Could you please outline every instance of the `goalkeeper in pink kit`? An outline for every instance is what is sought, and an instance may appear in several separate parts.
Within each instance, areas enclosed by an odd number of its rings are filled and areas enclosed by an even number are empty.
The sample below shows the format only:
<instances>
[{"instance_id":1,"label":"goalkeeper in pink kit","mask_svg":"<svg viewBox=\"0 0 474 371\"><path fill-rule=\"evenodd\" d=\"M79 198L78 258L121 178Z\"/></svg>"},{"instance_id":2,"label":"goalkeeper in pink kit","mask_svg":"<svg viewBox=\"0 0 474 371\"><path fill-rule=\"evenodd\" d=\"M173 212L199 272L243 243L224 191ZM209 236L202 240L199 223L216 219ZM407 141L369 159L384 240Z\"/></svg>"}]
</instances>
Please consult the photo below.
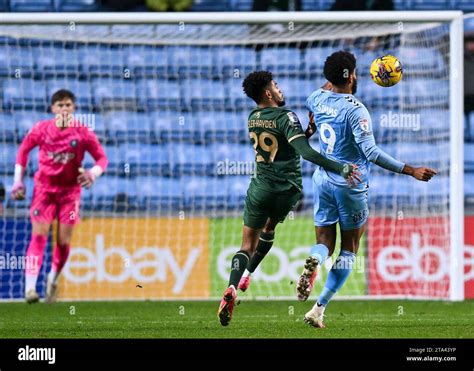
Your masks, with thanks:
<instances>
[{"instance_id":1,"label":"goalkeeper in pink kit","mask_svg":"<svg viewBox=\"0 0 474 371\"><path fill-rule=\"evenodd\" d=\"M12 197L18 200L25 199L25 187L23 181L24 172L28 161L28 154L34 147L39 146L39 167L34 178L34 189L30 212L32 227L31 240L26 252L25 287L25 298L28 303L39 302L39 296L36 290L36 284L41 266L49 232L53 221L58 218L57 240L53 253L52 267L47 279L46 302L52 302L56 298L59 275L67 260L74 227L79 221L79 211L81 187L89 188L105 170L108 163L107 157L94 132L85 125L72 118L75 110L75 95L67 90L59 90L52 95L51 108L54 118L36 123L24 139L17 153ZM95 159L95 165L90 169L82 169L82 163L86 151Z\"/></svg>"}]
</instances>

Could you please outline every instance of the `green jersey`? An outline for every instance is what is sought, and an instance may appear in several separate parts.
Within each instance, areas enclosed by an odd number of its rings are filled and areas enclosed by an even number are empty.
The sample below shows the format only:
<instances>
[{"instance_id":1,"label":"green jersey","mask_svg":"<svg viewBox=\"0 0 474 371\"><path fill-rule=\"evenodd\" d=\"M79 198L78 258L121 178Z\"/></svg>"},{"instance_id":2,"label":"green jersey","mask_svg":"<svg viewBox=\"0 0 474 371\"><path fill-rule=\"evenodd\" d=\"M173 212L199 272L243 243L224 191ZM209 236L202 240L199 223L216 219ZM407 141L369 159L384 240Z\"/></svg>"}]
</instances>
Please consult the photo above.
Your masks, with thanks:
<instances>
[{"instance_id":1,"label":"green jersey","mask_svg":"<svg viewBox=\"0 0 474 371\"><path fill-rule=\"evenodd\" d=\"M269 107L265 108L255 108L250 114L248 120L248 127L249 133L256 155L256 173L252 183L258 187L273 192L283 192L289 190L294 186L301 191L302 189L302 181L300 160L300 156L290 144L294 139L305 136L305 133L296 114L290 110L283 107Z\"/></svg>"}]
</instances>

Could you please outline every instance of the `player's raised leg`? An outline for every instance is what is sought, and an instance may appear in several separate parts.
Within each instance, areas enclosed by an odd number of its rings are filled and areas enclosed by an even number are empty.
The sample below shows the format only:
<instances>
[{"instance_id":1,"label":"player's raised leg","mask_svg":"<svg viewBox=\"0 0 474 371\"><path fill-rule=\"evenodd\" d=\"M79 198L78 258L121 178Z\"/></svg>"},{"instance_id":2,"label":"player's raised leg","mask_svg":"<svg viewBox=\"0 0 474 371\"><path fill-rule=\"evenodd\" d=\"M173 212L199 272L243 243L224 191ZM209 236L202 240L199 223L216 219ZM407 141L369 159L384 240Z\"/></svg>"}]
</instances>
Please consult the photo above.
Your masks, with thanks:
<instances>
[{"instance_id":1,"label":"player's raised leg","mask_svg":"<svg viewBox=\"0 0 474 371\"><path fill-rule=\"evenodd\" d=\"M365 223L362 227L352 230L341 230L341 250L339 255L335 261L329 273L324 287L317 301L311 310L307 312L304 318L305 321L315 327L321 328L325 327L323 320L325 308L333 297L339 291L346 281L352 271L359 245L360 239L365 229Z\"/></svg>"},{"instance_id":2,"label":"player's raised leg","mask_svg":"<svg viewBox=\"0 0 474 371\"><path fill-rule=\"evenodd\" d=\"M243 275L239 283L238 288L242 291L246 291L250 284L250 279L251 275L265 257L270 250L273 244L275 235L275 229L280 220L276 219L268 218L266 223L263 229L260 234L257 247L255 252L251 258Z\"/></svg>"},{"instance_id":3,"label":"player's raised leg","mask_svg":"<svg viewBox=\"0 0 474 371\"><path fill-rule=\"evenodd\" d=\"M308 298L313 288L316 277L321 265L325 262L328 256L331 256L334 250L336 238L336 223L329 226L319 227L315 226L316 240L316 244L310 249L310 256L306 259L303 271L298 281L296 289L297 291L297 297L299 301L306 301Z\"/></svg>"},{"instance_id":4,"label":"player's raised leg","mask_svg":"<svg viewBox=\"0 0 474 371\"><path fill-rule=\"evenodd\" d=\"M310 249L310 256L306 259L303 271L296 285L297 297L299 301L306 301L311 293L317 274L319 268L334 251L336 238L336 224L339 220L339 216L337 208L337 202L334 195L334 185L327 181L319 174L315 173L313 176L313 199L314 219L316 238L316 244Z\"/></svg>"},{"instance_id":5,"label":"player's raised leg","mask_svg":"<svg viewBox=\"0 0 474 371\"><path fill-rule=\"evenodd\" d=\"M223 326L227 326L231 320L237 296L236 288L249 261L250 257L254 252L258 242L258 239L261 229L255 229L244 225L243 229L242 244L241 248L233 257L231 261L231 269L228 286L223 295L218 311L218 316L220 321Z\"/></svg>"}]
</instances>

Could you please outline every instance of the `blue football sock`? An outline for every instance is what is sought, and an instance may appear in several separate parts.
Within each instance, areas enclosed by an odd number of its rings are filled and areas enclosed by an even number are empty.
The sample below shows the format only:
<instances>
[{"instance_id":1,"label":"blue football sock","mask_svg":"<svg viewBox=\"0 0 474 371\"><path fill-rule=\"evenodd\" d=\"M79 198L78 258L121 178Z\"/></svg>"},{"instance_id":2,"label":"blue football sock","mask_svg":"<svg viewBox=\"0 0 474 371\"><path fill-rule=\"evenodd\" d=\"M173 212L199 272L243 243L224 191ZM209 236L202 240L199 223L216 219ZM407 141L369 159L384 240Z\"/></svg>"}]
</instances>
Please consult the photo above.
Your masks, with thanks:
<instances>
[{"instance_id":1,"label":"blue football sock","mask_svg":"<svg viewBox=\"0 0 474 371\"><path fill-rule=\"evenodd\" d=\"M318 300L318 304L327 305L332 298L343 285L348 277L353 268L353 264L357 255L349 251L345 250L341 250L340 254L333 265L328 275L326 283Z\"/></svg>"},{"instance_id":2,"label":"blue football sock","mask_svg":"<svg viewBox=\"0 0 474 371\"><path fill-rule=\"evenodd\" d=\"M323 244L315 244L311 249L310 255L316 257L318 260L320 265L324 264L327 258L329 252L327 247Z\"/></svg>"}]
</instances>

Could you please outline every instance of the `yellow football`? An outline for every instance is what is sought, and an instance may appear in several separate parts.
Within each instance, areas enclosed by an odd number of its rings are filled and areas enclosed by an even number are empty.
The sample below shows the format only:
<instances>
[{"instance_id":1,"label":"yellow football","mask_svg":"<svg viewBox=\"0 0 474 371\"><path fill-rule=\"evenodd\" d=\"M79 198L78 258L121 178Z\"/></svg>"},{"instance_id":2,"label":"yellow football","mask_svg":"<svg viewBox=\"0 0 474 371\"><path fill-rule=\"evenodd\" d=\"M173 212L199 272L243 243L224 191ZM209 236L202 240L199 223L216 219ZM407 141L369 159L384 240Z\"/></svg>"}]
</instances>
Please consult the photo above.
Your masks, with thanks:
<instances>
[{"instance_id":1,"label":"yellow football","mask_svg":"<svg viewBox=\"0 0 474 371\"><path fill-rule=\"evenodd\" d=\"M378 85L384 87L389 87L397 84L401 80L403 71L402 65L400 61L394 56L390 55L386 55L375 59L372 63L370 69L370 74L373 81Z\"/></svg>"}]
</instances>

